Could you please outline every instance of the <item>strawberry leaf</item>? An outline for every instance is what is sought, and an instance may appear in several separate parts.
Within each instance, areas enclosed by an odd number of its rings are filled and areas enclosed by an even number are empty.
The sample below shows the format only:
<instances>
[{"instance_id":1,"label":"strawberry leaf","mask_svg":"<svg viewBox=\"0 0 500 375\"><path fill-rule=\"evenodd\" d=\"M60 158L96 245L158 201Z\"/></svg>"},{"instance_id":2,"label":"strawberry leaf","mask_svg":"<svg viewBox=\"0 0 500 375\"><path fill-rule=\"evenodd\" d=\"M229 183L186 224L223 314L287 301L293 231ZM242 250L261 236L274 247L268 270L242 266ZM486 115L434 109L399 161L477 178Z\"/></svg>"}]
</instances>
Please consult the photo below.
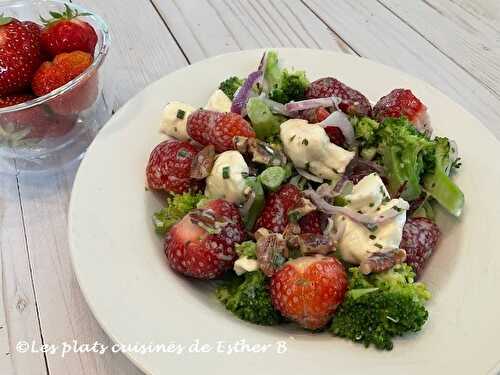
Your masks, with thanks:
<instances>
[{"instance_id":1,"label":"strawberry leaf","mask_svg":"<svg viewBox=\"0 0 500 375\"><path fill-rule=\"evenodd\" d=\"M6 25L12 21L12 18L10 17L6 17L2 14L0 14L0 26Z\"/></svg>"}]
</instances>

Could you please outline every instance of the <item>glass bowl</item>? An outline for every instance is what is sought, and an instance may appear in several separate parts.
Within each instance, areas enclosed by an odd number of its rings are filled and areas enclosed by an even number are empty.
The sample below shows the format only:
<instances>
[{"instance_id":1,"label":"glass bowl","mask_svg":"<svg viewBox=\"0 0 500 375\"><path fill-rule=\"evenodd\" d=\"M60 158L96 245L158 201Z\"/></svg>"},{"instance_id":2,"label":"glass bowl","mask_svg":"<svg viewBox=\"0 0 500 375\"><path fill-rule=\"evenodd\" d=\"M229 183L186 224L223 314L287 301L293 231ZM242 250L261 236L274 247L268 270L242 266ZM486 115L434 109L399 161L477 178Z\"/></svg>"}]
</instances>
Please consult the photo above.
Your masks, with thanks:
<instances>
[{"instance_id":1,"label":"glass bowl","mask_svg":"<svg viewBox=\"0 0 500 375\"><path fill-rule=\"evenodd\" d=\"M102 80L99 76L101 67L108 52L110 41L108 26L101 17L76 4L67 2L70 7L81 13L90 13L83 19L93 26L98 36L93 63L86 71L68 83L44 96L13 106L0 109L0 172L9 173L23 171L41 171L58 169L81 158L90 143L109 116L108 109L102 94ZM65 1L42 0L26 1L16 0L14 1L0 2L0 13L24 21L39 21L39 16L48 17L51 11L64 11Z\"/></svg>"}]
</instances>

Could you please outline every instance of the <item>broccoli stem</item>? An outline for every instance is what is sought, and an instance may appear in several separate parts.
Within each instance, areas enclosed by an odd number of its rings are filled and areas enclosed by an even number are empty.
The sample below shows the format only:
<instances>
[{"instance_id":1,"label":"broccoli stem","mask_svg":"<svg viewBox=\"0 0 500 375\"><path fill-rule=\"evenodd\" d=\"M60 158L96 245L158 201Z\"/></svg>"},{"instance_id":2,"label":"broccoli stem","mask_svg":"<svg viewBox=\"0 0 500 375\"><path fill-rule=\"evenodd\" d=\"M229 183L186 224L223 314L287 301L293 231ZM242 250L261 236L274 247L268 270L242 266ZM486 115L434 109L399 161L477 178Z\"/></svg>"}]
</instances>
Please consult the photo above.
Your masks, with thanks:
<instances>
[{"instance_id":1,"label":"broccoli stem","mask_svg":"<svg viewBox=\"0 0 500 375\"><path fill-rule=\"evenodd\" d=\"M460 217L464 204L464 194L459 188L441 168L436 168L433 174L424 178L424 187L426 192L430 195L442 206L450 213L456 217Z\"/></svg>"}]
</instances>

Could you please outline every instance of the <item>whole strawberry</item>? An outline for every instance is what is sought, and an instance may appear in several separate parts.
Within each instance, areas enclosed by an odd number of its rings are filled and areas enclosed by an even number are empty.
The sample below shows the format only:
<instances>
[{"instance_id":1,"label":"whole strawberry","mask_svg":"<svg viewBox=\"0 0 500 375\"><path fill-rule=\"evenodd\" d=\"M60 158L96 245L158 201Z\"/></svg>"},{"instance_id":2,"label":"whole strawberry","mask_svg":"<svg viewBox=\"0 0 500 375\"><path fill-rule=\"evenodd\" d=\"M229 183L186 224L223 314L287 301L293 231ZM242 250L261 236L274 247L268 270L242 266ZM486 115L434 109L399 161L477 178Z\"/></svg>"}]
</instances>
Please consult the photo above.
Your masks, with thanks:
<instances>
[{"instance_id":1,"label":"whole strawberry","mask_svg":"<svg viewBox=\"0 0 500 375\"><path fill-rule=\"evenodd\" d=\"M192 161L198 151L191 143L174 140L167 140L156 146L151 153L149 161L146 170L147 183L149 188L156 190L163 190L175 193L182 193L198 186L196 180L191 179L190 174Z\"/></svg>"},{"instance_id":2,"label":"whole strawberry","mask_svg":"<svg viewBox=\"0 0 500 375\"><path fill-rule=\"evenodd\" d=\"M21 22L16 19L0 15L0 96L8 95L20 92L29 87L34 74L42 62L42 54L40 42L40 29L35 27L32 22Z\"/></svg>"},{"instance_id":3,"label":"whole strawberry","mask_svg":"<svg viewBox=\"0 0 500 375\"><path fill-rule=\"evenodd\" d=\"M35 95L39 96L43 96L71 81L85 71L93 62L93 56L87 53L79 51L68 53L63 53L56 56L52 62L44 62L36 72L32 81L32 89Z\"/></svg>"},{"instance_id":4,"label":"whole strawberry","mask_svg":"<svg viewBox=\"0 0 500 375\"><path fill-rule=\"evenodd\" d=\"M369 116L371 113L371 105L368 99L360 92L348 86L336 79L331 77L326 77L317 80L311 83L306 93L306 97L309 99L320 98L334 96L339 98L342 100L339 106L342 111L350 115Z\"/></svg>"},{"instance_id":5,"label":"whole strawberry","mask_svg":"<svg viewBox=\"0 0 500 375\"><path fill-rule=\"evenodd\" d=\"M215 146L216 152L220 153L229 150L234 149L233 140L234 136L241 136L254 139L256 135L250 124L240 115L235 113L224 113L200 109L191 114L188 118L187 123L187 132L191 138L203 145L207 145L211 144Z\"/></svg>"},{"instance_id":6,"label":"whole strawberry","mask_svg":"<svg viewBox=\"0 0 500 375\"><path fill-rule=\"evenodd\" d=\"M77 51L87 52L93 56L98 38L94 28L88 23L77 18L92 15L89 13L80 13L76 10L72 9L66 4L64 12L51 12L52 19L48 19L41 18L45 25L45 28L42 33L41 38L42 48L49 56L54 57L62 53Z\"/></svg>"},{"instance_id":7,"label":"whole strawberry","mask_svg":"<svg viewBox=\"0 0 500 375\"><path fill-rule=\"evenodd\" d=\"M31 94L14 94L12 95L11 95L0 97L0 108L3 108L16 105L22 103L26 102L35 98L35 96Z\"/></svg>"},{"instance_id":8,"label":"whole strawberry","mask_svg":"<svg viewBox=\"0 0 500 375\"><path fill-rule=\"evenodd\" d=\"M274 306L282 315L296 322L304 328L315 330L324 327L332 317L336 309L343 301L348 285L347 276L343 266L336 258L320 256L313 257L302 257L289 261L277 272L272 276L270 287L271 298Z\"/></svg>"},{"instance_id":9,"label":"whole strawberry","mask_svg":"<svg viewBox=\"0 0 500 375\"><path fill-rule=\"evenodd\" d=\"M188 276L200 279L211 279L219 277L226 271L232 268L234 263L238 256L234 249L234 245L243 241L245 237L244 227L238 209L234 204L221 199L208 202L203 208L193 210L178 223L171 228L165 240L165 252L171 267L176 271Z\"/></svg>"}]
</instances>

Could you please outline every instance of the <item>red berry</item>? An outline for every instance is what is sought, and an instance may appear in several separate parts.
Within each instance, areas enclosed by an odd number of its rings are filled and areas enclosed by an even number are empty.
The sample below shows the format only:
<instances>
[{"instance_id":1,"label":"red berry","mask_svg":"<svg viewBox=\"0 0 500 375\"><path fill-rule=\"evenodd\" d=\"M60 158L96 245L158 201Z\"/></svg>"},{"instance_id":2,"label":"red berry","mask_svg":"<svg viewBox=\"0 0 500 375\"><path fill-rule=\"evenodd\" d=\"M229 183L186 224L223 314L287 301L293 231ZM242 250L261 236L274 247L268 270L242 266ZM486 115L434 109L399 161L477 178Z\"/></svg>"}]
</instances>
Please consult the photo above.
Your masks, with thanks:
<instances>
[{"instance_id":1,"label":"red berry","mask_svg":"<svg viewBox=\"0 0 500 375\"><path fill-rule=\"evenodd\" d=\"M0 97L0 108L3 108L16 105L22 103L26 102L35 98L35 96L31 94L16 94L7 96L3 97Z\"/></svg>"},{"instance_id":2,"label":"red berry","mask_svg":"<svg viewBox=\"0 0 500 375\"><path fill-rule=\"evenodd\" d=\"M299 225L301 229L301 233L303 233L322 234L323 232L321 229L321 217L319 211L314 211L309 213L303 217L299 220Z\"/></svg>"},{"instance_id":3,"label":"red berry","mask_svg":"<svg viewBox=\"0 0 500 375\"><path fill-rule=\"evenodd\" d=\"M345 142L345 138L341 130L336 126L326 126L324 129L330 139L331 142L339 146L342 146Z\"/></svg>"},{"instance_id":4,"label":"red berry","mask_svg":"<svg viewBox=\"0 0 500 375\"><path fill-rule=\"evenodd\" d=\"M234 249L234 245L243 241L245 236L243 225L238 209L235 205L220 199L209 202L203 209L195 210L186 216L178 223L171 228L165 240L165 252L171 267L176 271L188 276L201 279L212 279L220 276L226 271L232 268L237 255ZM201 219L203 225L198 225L197 219ZM208 227L213 230L209 232L205 229Z\"/></svg>"},{"instance_id":5,"label":"red berry","mask_svg":"<svg viewBox=\"0 0 500 375\"><path fill-rule=\"evenodd\" d=\"M348 114L354 115L367 116L371 115L371 105L367 98L360 92L351 88L334 78L330 77L326 77L317 80L311 83L306 93L306 97L309 99L319 98L335 96L343 100L342 101L339 106L342 111Z\"/></svg>"},{"instance_id":6,"label":"red berry","mask_svg":"<svg viewBox=\"0 0 500 375\"><path fill-rule=\"evenodd\" d=\"M310 123L318 123L326 119L330 114L326 108L322 107L317 107L319 108L305 110L300 114L300 118L307 120Z\"/></svg>"},{"instance_id":7,"label":"red berry","mask_svg":"<svg viewBox=\"0 0 500 375\"><path fill-rule=\"evenodd\" d=\"M286 184L281 187L277 192L270 193L267 198L265 206L255 226L255 230L263 227L277 233L283 232L288 223L288 211L294 207L301 196L300 190L294 185Z\"/></svg>"},{"instance_id":8,"label":"red berry","mask_svg":"<svg viewBox=\"0 0 500 375\"><path fill-rule=\"evenodd\" d=\"M52 62L44 62L37 71L33 77L32 86L33 92L38 96L43 96L71 81L85 71L93 63L93 56L87 53L79 51L76 51L71 53L64 53L56 56Z\"/></svg>"},{"instance_id":9,"label":"red berry","mask_svg":"<svg viewBox=\"0 0 500 375\"><path fill-rule=\"evenodd\" d=\"M270 287L271 298L274 306L282 315L296 322L303 327L309 329L319 329L326 325L333 315L336 309L343 301L348 285L346 273L343 266L336 258L320 256L313 257L301 257L288 262L272 276Z\"/></svg>"},{"instance_id":10,"label":"red berry","mask_svg":"<svg viewBox=\"0 0 500 375\"><path fill-rule=\"evenodd\" d=\"M382 122L385 118L394 117L398 118L405 115L412 123L416 124L425 118L427 108L410 90L404 89L394 89L387 95L381 98L376 104L373 109L373 114L375 119Z\"/></svg>"},{"instance_id":11,"label":"red berry","mask_svg":"<svg viewBox=\"0 0 500 375\"><path fill-rule=\"evenodd\" d=\"M46 26L42 33L41 38L42 48L49 56L54 57L62 53L67 53L75 51L82 51L94 55L95 48L98 38L94 29L90 24L79 19L77 19L80 15L77 10L73 10L69 6L65 5L65 11L61 13L54 12L50 13L55 17L49 20L44 20Z\"/></svg>"},{"instance_id":12,"label":"red berry","mask_svg":"<svg viewBox=\"0 0 500 375\"><path fill-rule=\"evenodd\" d=\"M220 153L229 150L234 149L233 141L233 137L238 136L242 136L250 138L255 138L255 133L250 125L241 115L234 113L224 113L200 109L192 113L189 117L187 123L187 132L191 138L203 145L207 145L211 144L215 146L216 152Z\"/></svg>"},{"instance_id":13,"label":"red berry","mask_svg":"<svg viewBox=\"0 0 500 375\"><path fill-rule=\"evenodd\" d=\"M192 144L175 140L167 140L156 146L151 153L149 161L146 170L147 181L149 188L157 190L164 190L176 193L181 193L197 187L197 181L190 179L191 164L194 157L197 153L197 149Z\"/></svg>"},{"instance_id":14,"label":"red berry","mask_svg":"<svg viewBox=\"0 0 500 375\"><path fill-rule=\"evenodd\" d=\"M40 44L40 31L34 27L32 23L22 23L16 19L0 16L0 96L7 95L23 91L25 89L29 88L33 75L42 62L42 54Z\"/></svg>"},{"instance_id":15,"label":"red berry","mask_svg":"<svg viewBox=\"0 0 500 375\"><path fill-rule=\"evenodd\" d=\"M406 251L406 263L412 266L418 276L421 274L429 258L435 250L440 237L440 231L438 226L430 219L422 217L408 219L404 225L402 239L399 247Z\"/></svg>"}]
</instances>

